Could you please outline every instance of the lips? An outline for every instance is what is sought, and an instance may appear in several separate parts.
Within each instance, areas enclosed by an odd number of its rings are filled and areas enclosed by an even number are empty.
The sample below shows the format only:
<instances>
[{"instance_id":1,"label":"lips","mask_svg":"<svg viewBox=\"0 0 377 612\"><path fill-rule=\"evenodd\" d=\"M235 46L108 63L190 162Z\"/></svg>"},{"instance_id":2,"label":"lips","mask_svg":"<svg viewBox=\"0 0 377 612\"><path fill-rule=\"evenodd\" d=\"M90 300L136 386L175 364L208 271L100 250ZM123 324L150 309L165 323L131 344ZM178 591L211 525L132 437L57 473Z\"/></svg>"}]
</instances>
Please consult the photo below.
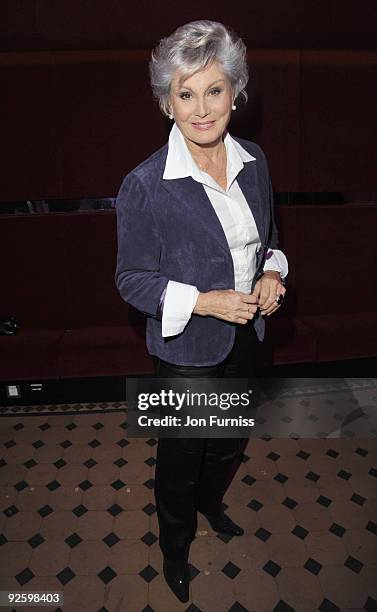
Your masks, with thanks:
<instances>
[{"instance_id":1,"label":"lips","mask_svg":"<svg viewBox=\"0 0 377 612\"><path fill-rule=\"evenodd\" d=\"M206 130L212 128L215 123L215 121L211 121L209 122L198 122L191 124L197 129L202 130Z\"/></svg>"}]
</instances>

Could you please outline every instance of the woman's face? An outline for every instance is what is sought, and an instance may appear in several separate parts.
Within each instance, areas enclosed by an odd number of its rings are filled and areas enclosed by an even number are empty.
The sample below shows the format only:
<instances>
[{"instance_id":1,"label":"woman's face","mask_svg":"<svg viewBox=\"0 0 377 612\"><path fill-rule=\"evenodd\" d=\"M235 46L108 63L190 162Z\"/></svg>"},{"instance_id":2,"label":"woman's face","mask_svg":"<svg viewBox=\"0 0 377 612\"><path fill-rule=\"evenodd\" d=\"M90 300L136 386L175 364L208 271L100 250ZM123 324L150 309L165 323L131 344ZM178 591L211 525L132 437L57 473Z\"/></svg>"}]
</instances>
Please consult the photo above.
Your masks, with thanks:
<instances>
[{"instance_id":1,"label":"woman's face","mask_svg":"<svg viewBox=\"0 0 377 612\"><path fill-rule=\"evenodd\" d=\"M172 114L177 125L186 139L199 145L214 145L220 140L229 121L233 99L233 93L228 80L220 69L217 62L213 62L209 67L196 73L179 83L179 73L175 74L172 80L169 101Z\"/></svg>"}]
</instances>

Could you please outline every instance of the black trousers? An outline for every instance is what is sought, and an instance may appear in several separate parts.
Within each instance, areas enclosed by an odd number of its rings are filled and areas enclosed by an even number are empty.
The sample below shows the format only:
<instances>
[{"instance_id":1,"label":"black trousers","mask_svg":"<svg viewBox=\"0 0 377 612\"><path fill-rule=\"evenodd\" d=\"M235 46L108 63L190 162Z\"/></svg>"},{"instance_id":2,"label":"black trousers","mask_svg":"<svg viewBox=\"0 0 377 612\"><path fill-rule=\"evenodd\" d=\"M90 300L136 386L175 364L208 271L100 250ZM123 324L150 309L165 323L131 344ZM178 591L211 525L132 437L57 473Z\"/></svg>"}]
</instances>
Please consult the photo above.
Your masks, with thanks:
<instances>
[{"instance_id":1,"label":"black trousers","mask_svg":"<svg viewBox=\"0 0 377 612\"><path fill-rule=\"evenodd\" d=\"M220 512L223 497L240 464L243 451L249 439L243 438L159 438L157 449L157 461L155 471L155 497L159 528L159 545L164 555L171 559L188 559L190 545L195 536L197 528L197 510L207 514L215 515ZM254 376L254 366L259 342L256 336L254 328L250 322L245 325L237 325L234 347L225 360L214 366L178 366L155 358L155 375L162 378L177 377L230 377L245 378Z\"/></svg>"}]
</instances>

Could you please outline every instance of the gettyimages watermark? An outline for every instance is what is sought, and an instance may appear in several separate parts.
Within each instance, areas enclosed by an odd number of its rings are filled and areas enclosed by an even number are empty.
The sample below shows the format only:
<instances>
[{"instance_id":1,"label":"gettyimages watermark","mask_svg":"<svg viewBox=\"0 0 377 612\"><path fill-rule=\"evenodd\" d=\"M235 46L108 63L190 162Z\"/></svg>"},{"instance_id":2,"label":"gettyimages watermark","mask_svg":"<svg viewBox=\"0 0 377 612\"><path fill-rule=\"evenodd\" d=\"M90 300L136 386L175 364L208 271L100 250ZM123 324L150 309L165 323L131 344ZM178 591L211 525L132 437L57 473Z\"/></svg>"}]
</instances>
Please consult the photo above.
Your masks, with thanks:
<instances>
[{"instance_id":1,"label":"gettyimages watermark","mask_svg":"<svg viewBox=\"0 0 377 612\"><path fill-rule=\"evenodd\" d=\"M377 438L377 379L367 378L273 378L266 379L184 378L126 378L127 432L128 437L229 437L246 438L250 437L323 438L354 437Z\"/></svg>"},{"instance_id":2,"label":"gettyimages watermark","mask_svg":"<svg viewBox=\"0 0 377 612\"><path fill-rule=\"evenodd\" d=\"M130 437L146 437L150 436L167 437L248 437L255 422L255 382L250 379L184 378L156 378L152 379L127 379L127 432Z\"/></svg>"}]
</instances>

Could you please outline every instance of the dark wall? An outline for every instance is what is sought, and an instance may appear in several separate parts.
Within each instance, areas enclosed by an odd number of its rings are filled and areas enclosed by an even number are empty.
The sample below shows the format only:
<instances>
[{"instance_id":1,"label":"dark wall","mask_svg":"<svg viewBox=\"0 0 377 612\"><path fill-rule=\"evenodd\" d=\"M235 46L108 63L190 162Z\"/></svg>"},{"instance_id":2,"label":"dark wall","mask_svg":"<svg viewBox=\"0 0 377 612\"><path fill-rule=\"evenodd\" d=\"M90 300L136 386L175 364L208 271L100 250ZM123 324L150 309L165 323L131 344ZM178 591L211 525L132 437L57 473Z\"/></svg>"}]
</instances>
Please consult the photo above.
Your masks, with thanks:
<instances>
[{"instance_id":1,"label":"dark wall","mask_svg":"<svg viewBox=\"0 0 377 612\"><path fill-rule=\"evenodd\" d=\"M249 47L264 48L341 49L376 49L376 24L377 10L375 0L235 0L194 0L179 3L174 0L159 2L151 0L31 0L3 0L0 4L0 50L22 50L140 48L154 46L158 40L186 22L198 19L211 19L220 21L235 29L244 39Z\"/></svg>"},{"instance_id":2,"label":"dark wall","mask_svg":"<svg viewBox=\"0 0 377 612\"><path fill-rule=\"evenodd\" d=\"M375 189L377 125L375 119L377 103L377 53L375 49L375 2L275 1L230 3L194 2L179 5L175 3L108 1L13 0L0 5L0 71L3 162L0 200L95 197L115 195L125 173L167 141L169 122L161 116L150 90L147 67L151 47L181 24L197 18L217 19L232 27L243 37L249 48L250 80L248 88L249 101L246 107L239 104L229 132L257 141L267 153L275 191L366 191Z\"/></svg>"}]
</instances>

